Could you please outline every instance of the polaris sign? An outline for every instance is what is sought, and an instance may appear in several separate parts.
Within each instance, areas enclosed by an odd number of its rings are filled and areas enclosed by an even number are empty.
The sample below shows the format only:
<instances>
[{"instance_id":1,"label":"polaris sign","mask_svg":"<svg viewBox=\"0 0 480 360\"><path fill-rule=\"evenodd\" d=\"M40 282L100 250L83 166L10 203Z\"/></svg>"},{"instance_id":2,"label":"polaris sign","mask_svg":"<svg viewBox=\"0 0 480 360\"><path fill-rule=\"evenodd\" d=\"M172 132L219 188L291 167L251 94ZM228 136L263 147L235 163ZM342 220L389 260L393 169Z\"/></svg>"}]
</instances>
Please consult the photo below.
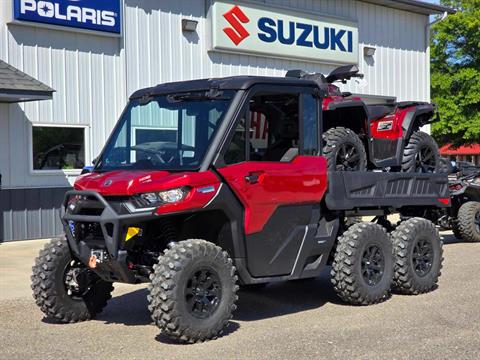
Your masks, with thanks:
<instances>
[{"instance_id":1,"label":"polaris sign","mask_svg":"<svg viewBox=\"0 0 480 360\"><path fill-rule=\"evenodd\" d=\"M121 33L121 0L26 0L14 0L14 18L16 20L77 28L119 34Z\"/></svg>"},{"instance_id":2,"label":"polaris sign","mask_svg":"<svg viewBox=\"0 0 480 360\"><path fill-rule=\"evenodd\" d=\"M286 9L246 3L216 1L212 6L210 15L212 26L212 49L215 50L284 58L291 58L317 62L356 64L358 60L358 27L356 23L342 19L320 16L310 13L297 12Z\"/></svg>"}]
</instances>

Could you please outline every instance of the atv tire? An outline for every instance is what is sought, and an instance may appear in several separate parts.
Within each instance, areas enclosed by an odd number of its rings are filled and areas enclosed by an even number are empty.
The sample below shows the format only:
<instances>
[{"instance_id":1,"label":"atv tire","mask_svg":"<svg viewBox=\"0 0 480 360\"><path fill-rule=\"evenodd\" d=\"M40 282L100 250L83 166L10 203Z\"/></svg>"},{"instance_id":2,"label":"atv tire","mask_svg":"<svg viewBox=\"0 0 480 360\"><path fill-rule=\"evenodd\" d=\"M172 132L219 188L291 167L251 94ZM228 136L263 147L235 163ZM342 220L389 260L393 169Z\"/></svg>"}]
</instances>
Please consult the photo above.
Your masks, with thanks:
<instances>
[{"instance_id":1,"label":"atv tire","mask_svg":"<svg viewBox=\"0 0 480 360\"><path fill-rule=\"evenodd\" d=\"M53 240L45 246L38 256L32 269L31 286L36 303L47 317L62 323L71 323L89 320L102 311L111 297L113 289L113 284L103 280L77 260L72 257L67 241L63 237ZM72 282L74 272L76 272L76 285L81 277L89 281L73 293L67 282L68 278Z\"/></svg>"},{"instance_id":2,"label":"atv tire","mask_svg":"<svg viewBox=\"0 0 480 360\"><path fill-rule=\"evenodd\" d=\"M358 136L358 135L348 128L340 127L332 128L325 132L323 136L324 142L323 154L327 161L329 171L365 171L367 167L367 157L364 144Z\"/></svg>"},{"instance_id":3,"label":"atv tire","mask_svg":"<svg viewBox=\"0 0 480 360\"><path fill-rule=\"evenodd\" d=\"M395 261L394 276L394 283L393 287L395 291L402 294L413 295L429 292L435 288L441 273L443 258L442 242L435 226L431 221L421 218L412 218L401 223L391 235L394 248Z\"/></svg>"},{"instance_id":4,"label":"atv tire","mask_svg":"<svg viewBox=\"0 0 480 360\"><path fill-rule=\"evenodd\" d=\"M378 303L388 298L392 282L394 262L391 242L385 229L378 224L363 222L352 226L339 237L334 257L331 273L331 280L337 294L343 301L355 305L368 305Z\"/></svg>"},{"instance_id":5,"label":"atv tire","mask_svg":"<svg viewBox=\"0 0 480 360\"><path fill-rule=\"evenodd\" d=\"M480 242L480 202L471 201L464 204L460 207L456 221L456 229L463 240L467 242Z\"/></svg>"},{"instance_id":6,"label":"atv tire","mask_svg":"<svg viewBox=\"0 0 480 360\"><path fill-rule=\"evenodd\" d=\"M438 146L434 139L429 134L419 131L412 134L407 145L405 146L402 162L402 171L405 172L430 173L438 172L440 168L440 155Z\"/></svg>"},{"instance_id":7,"label":"atv tire","mask_svg":"<svg viewBox=\"0 0 480 360\"><path fill-rule=\"evenodd\" d=\"M192 343L214 339L220 336L232 317L232 313L236 308L237 294L238 288L236 270L229 255L219 247L209 242L202 240L192 239L171 244L159 258L159 262L154 267L154 272L151 276L150 295L148 296L149 308L154 322L168 337L185 342Z\"/></svg>"}]
</instances>

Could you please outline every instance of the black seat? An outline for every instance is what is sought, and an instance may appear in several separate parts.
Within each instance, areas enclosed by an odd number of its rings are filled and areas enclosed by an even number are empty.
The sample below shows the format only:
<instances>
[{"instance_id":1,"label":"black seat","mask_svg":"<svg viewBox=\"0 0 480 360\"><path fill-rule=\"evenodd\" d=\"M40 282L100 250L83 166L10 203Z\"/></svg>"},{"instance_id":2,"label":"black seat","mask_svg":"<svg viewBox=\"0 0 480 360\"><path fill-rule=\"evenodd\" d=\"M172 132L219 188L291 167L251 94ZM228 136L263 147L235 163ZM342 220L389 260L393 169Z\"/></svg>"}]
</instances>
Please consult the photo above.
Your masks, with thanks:
<instances>
[{"instance_id":1,"label":"black seat","mask_svg":"<svg viewBox=\"0 0 480 360\"><path fill-rule=\"evenodd\" d=\"M395 112L396 108L396 106L392 105L368 105L367 107L369 115L369 120L371 121L383 118L384 117Z\"/></svg>"}]
</instances>

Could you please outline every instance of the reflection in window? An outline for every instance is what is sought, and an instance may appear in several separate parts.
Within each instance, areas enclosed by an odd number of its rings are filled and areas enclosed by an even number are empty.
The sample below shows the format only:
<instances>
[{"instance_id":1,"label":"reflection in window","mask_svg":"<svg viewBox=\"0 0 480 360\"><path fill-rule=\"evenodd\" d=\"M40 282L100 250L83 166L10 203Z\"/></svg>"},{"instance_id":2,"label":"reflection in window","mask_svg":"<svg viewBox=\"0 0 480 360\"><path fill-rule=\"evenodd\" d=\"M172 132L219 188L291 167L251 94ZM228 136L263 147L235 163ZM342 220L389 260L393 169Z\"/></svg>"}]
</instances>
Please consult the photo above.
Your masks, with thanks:
<instances>
[{"instance_id":1,"label":"reflection in window","mask_svg":"<svg viewBox=\"0 0 480 360\"><path fill-rule=\"evenodd\" d=\"M33 165L33 170L65 170L82 169L85 165L85 128L67 128L39 126L33 126L32 131Z\"/></svg>"}]
</instances>

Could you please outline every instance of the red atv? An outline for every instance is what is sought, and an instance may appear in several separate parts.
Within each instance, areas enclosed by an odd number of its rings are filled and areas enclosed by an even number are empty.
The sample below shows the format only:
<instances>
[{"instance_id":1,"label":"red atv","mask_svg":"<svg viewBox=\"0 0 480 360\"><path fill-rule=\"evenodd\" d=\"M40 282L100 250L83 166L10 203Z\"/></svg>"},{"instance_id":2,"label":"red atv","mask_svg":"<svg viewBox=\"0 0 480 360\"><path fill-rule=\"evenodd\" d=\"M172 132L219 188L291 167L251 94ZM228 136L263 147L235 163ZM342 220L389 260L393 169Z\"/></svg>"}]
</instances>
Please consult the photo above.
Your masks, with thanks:
<instances>
[{"instance_id":1,"label":"red atv","mask_svg":"<svg viewBox=\"0 0 480 360\"><path fill-rule=\"evenodd\" d=\"M431 136L421 131L420 127L438 120L438 114L434 105L422 102L405 102L377 105L366 105L360 97L352 97L351 93L342 92L332 83L339 81L344 83L354 77L363 78L356 66L343 66L336 69L326 77L321 74L309 74L298 70L288 71L287 76L312 80L318 83L324 97L322 104L323 113L324 149L324 155L328 159L329 169L341 171L354 171L379 168L392 171L415 172L429 173L438 171L440 159L438 146Z\"/></svg>"},{"instance_id":2,"label":"red atv","mask_svg":"<svg viewBox=\"0 0 480 360\"><path fill-rule=\"evenodd\" d=\"M114 282L150 283L148 300L153 322L169 336L189 343L217 338L228 324L236 305L239 286L316 277L328 266L332 266L332 282L339 297L350 304L362 305L373 304L387 299L391 288L403 293L417 294L434 290L439 277L442 259L442 246L436 227L428 220L417 218L408 219L391 233L382 224L389 213L442 208L449 206L448 175L389 172L329 171L329 162L334 154L343 154L346 163L358 154L357 163L365 164L364 152L351 153L348 147L357 151L363 144L352 130L326 129L324 116L330 124L336 117L340 124L350 124L353 129L373 119L359 116L359 109L370 111L357 100L345 100L328 94L329 84L302 78L234 77L165 84L141 90L133 95L91 173L78 178L73 191L67 192L62 209L62 219L65 235L53 241L42 250L33 268L32 287L37 304L46 315L61 322L76 322L92 318L104 308L111 296ZM358 223L348 227L345 218L367 215L376 215L377 223ZM345 153L336 150L333 145L345 145ZM325 130L327 145L323 151L322 135ZM327 102L336 109L321 111ZM353 115L346 122L340 115ZM366 137L370 127L363 127Z\"/></svg>"}]
</instances>

